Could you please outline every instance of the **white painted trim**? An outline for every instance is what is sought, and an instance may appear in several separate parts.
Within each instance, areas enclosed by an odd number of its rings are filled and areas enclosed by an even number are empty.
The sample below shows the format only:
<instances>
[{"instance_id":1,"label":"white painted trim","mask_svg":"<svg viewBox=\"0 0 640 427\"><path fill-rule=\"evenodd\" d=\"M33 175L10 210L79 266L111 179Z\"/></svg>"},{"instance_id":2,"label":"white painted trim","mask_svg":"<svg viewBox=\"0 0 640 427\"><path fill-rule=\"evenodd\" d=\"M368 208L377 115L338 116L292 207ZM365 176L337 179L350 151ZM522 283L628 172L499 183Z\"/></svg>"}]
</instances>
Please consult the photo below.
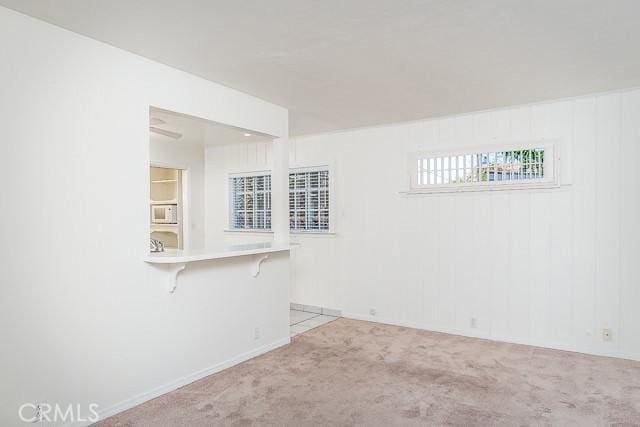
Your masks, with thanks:
<instances>
[{"instance_id":1,"label":"white painted trim","mask_svg":"<svg viewBox=\"0 0 640 427\"><path fill-rule=\"evenodd\" d=\"M507 194L519 192L523 190L528 190L532 192L545 193L567 192L571 191L572 184L564 184L560 185L542 185L525 187L509 188L500 188L482 189L478 191L461 189L456 191L447 190L439 191L404 190L398 192L401 196L410 197L439 197L444 195L457 194L461 197L465 195L481 196L485 195L489 196L492 194L497 192Z\"/></svg>"},{"instance_id":2,"label":"white painted trim","mask_svg":"<svg viewBox=\"0 0 640 427\"><path fill-rule=\"evenodd\" d=\"M272 176L273 174L272 170L258 170L254 171L247 171L231 172L227 173L228 178L227 183L229 178L251 177L256 176L263 176L267 175ZM227 191L229 191L229 188L227 188Z\"/></svg>"},{"instance_id":3,"label":"white painted trim","mask_svg":"<svg viewBox=\"0 0 640 427\"><path fill-rule=\"evenodd\" d=\"M462 336L467 337L485 339L498 342L502 342L526 345L565 351L574 352L597 356L612 357L631 360L640 361L640 354L629 353L621 351L605 351L581 346L551 342L545 342L518 337L504 336L496 336L482 332L475 333L465 330L454 328L445 328L437 326L424 324L418 322L402 321L378 316L360 315L353 313L343 313L342 317L351 319L411 328Z\"/></svg>"},{"instance_id":4,"label":"white painted trim","mask_svg":"<svg viewBox=\"0 0 640 427\"><path fill-rule=\"evenodd\" d=\"M242 354L215 365L193 373L129 398L97 412L101 420L102 420L134 407L162 395L194 382L205 377L221 371L290 343L290 337L288 336L274 342ZM80 426L88 425L91 423L71 424L69 425Z\"/></svg>"},{"instance_id":5,"label":"white painted trim","mask_svg":"<svg viewBox=\"0 0 640 427\"><path fill-rule=\"evenodd\" d=\"M183 249L192 249L191 237L192 223L191 201L192 203L191 171L188 167L187 169L183 169L180 175L180 183L182 187L180 190L182 208L179 212L181 224L182 240L180 243Z\"/></svg>"},{"instance_id":6,"label":"white painted trim","mask_svg":"<svg viewBox=\"0 0 640 427\"><path fill-rule=\"evenodd\" d=\"M267 234L271 234L274 232L270 229L237 229L225 228L223 231L226 233L248 233Z\"/></svg>"},{"instance_id":7,"label":"white painted trim","mask_svg":"<svg viewBox=\"0 0 640 427\"><path fill-rule=\"evenodd\" d=\"M289 173L296 173L313 172L329 170L330 172L331 167L327 164L319 164L321 165L311 166L302 166L298 165L294 166L290 166L289 171Z\"/></svg>"},{"instance_id":8,"label":"white painted trim","mask_svg":"<svg viewBox=\"0 0 640 427\"><path fill-rule=\"evenodd\" d=\"M183 164L179 163L167 162L163 162L151 161L150 164L151 167L164 168L173 169L188 170L190 166Z\"/></svg>"},{"instance_id":9,"label":"white painted trim","mask_svg":"<svg viewBox=\"0 0 640 427\"><path fill-rule=\"evenodd\" d=\"M192 219L191 208L191 168L187 165L180 163L151 161L150 167L173 169L180 170L179 189L180 196L177 200L180 206L178 213L178 223L181 228L181 233L178 234L178 246L187 249L191 249L191 223ZM149 229L154 225L149 218ZM150 189L148 198L150 199Z\"/></svg>"},{"instance_id":10,"label":"white painted trim","mask_svg":"<svg viewBox=\"0 0 640 427\"><path fill-rule=\"evenodd\" d=\"M552 190L561 188L562 186L556 183L522 183L518 184L513 184L478 186L466 186L462 185L458 187L452 186L444 186L437 188L429 189L421 188L399 191L399 194L406 195L431 195L463 193L472 193L485 192L489 193L494 192L517 191L522 190Z\"/></svg>"}]
</instances>

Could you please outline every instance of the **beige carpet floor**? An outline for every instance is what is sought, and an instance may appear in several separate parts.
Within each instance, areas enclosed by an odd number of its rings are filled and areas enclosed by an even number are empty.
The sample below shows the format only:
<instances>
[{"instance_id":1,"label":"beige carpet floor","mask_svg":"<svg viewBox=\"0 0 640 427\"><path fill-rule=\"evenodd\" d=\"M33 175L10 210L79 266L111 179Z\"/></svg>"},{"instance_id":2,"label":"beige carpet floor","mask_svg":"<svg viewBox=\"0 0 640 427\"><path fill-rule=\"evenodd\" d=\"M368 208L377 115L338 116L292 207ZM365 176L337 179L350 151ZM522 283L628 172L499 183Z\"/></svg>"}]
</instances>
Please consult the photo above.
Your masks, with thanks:
<instances>
[{"instance_id":1,"label":"beige carpet floor","mask_svg":"<svg viewBox=\"0 0 640 427\"><path fill-rule=\"evenodd\" d=\"M568 426L640 425L640 362L635 362L491 341L345 319L339 319L293 338L291 344L201 380L103 421L102 426L191 426L236 425L338 426L355 425L390 426L418 425L495 426L545 425Z\"/></svg>"}]
</instances>

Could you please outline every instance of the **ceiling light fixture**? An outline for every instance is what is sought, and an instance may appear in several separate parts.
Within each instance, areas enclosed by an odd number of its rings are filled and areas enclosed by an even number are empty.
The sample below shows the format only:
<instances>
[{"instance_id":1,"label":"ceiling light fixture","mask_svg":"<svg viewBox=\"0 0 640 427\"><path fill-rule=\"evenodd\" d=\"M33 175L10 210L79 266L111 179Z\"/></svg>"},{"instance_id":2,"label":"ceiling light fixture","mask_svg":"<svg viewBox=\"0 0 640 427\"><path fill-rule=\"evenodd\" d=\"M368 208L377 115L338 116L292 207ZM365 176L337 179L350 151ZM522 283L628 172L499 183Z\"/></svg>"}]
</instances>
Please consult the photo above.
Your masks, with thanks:
<instances>
[{"instance_id":1,"label":"ceiling light fixture","mask_svg":"<svg viewBox=\"0 0 640 427\"><path fill-rule=\"evenodd\" d=\"M249 133L244 133L245 138L246 137L250 137L252 135Z\"/></svg>"}]
</instances>

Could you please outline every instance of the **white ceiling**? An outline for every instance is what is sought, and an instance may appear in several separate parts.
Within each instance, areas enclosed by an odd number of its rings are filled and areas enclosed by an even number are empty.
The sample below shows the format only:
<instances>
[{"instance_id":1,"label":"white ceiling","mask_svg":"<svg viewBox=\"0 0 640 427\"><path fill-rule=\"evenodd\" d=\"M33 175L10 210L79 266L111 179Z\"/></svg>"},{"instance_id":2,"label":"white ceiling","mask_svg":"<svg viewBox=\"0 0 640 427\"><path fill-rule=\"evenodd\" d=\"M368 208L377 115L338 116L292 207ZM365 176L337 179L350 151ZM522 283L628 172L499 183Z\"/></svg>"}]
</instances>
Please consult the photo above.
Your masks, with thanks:
<instances>
[{"instance_id":1,"label":"white ceiling","mask_svg":"<svg viewBox=\"0 0 640 427\"><path fill-rule=\"evenodd\" d=\"M127 50L254 95L290 109L291 131L293 135L418 119L640 85L640 0L402 0L271 0L267 1L171 0L0 0L1 4Z\"/></svg>"},{"instance_id":2,"label":"white ceiling","mask_svg":"<svg viewBox=\"0 0 640 427\"><path fill-rule=\"evenodd\" d=\"M155 108L150 108L150 118L156 118L161 120L165 123L153 125L152 126L162 129L178 133L183 136L177 139L152 132L150 132L150 136L151 140L169 141L178 144L191 144L209 146L230 144L238 142L245 142L250 141L254 142L272 140L272 136L257 133L244 129L234 127L189 116Z\"/></svg>"}]
</instances>

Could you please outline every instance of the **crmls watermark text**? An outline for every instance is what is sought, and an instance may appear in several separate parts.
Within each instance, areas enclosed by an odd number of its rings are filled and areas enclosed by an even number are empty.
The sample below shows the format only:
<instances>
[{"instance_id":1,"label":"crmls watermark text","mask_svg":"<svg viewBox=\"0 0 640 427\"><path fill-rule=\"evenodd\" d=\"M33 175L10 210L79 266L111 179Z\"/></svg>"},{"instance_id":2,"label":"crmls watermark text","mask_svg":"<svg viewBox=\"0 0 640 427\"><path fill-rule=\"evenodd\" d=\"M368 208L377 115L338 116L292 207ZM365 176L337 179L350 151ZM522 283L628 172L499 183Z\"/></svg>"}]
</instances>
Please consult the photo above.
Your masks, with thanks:
<instances>
[{"instance_id":1,"label":"crmls watermark text","mask_svg":"<svg viewBox=\"0 0 640 427\"><path fill-rule=\"evenodd\" d=\"M18 412L19 418L24 422L30 423L43 422L96 422L100 419L97 410L99 404L93 403L89 404L84 411L81 404L70 404L66 405L43 403L36 404L32 403L24 403L19 407Z\"/></svg>"}]
</instances>

